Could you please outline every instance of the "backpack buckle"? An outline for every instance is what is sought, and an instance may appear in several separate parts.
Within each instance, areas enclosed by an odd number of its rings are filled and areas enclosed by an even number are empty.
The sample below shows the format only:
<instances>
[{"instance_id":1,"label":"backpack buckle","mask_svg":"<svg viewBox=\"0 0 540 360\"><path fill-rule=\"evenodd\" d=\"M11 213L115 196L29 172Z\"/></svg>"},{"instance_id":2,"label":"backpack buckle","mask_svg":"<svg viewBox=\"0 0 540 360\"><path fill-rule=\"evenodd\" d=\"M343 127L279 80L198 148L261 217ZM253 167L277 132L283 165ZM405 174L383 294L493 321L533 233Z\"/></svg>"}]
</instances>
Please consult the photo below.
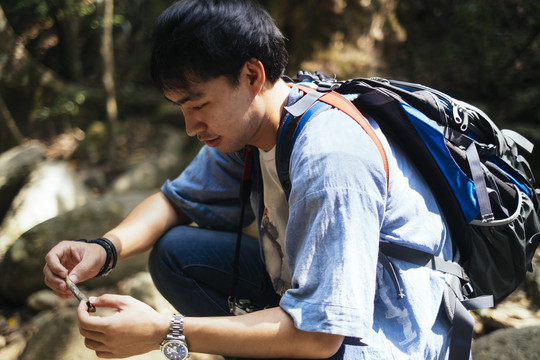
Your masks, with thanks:
<instances>
[{"instance_id":1,"label":"backpack buckle","mask_svg":"<svg viewBox=\"0 0 540 360\"><path fill-rule=\"evenodd\" d=\"M322 81L317 84L317 91L322 92L329 92L339 87L341 85L335 82Z\"/></svg>"},{"instance_id":2,"label":"backpack buckle","mask_svg":"<svg viewBox=\"0 0 540 360\"><path fill-rule=\"evenodd\" d=\"M474 291L472 284L469 282L467 282L463 284L462 289L462 293L465 297L469 297Z\"/></svg>"}]
</instances>

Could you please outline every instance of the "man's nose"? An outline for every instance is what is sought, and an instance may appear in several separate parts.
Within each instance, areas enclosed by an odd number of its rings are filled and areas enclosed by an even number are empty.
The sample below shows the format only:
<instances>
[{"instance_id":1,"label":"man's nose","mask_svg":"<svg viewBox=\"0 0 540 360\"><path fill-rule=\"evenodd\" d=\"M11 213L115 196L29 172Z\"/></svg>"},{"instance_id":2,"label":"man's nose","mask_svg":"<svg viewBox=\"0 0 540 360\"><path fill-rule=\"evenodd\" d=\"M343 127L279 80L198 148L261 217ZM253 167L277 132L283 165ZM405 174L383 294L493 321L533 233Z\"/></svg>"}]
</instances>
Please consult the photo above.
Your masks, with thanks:
<instances>
[{"instance_id":1,"label":"man's nose","mask_svg":"<svg viewBox=\"0 0 540 360\"><path fill-rule=\"evenodd\" d=\"M192 137L205 130L206 126L204 122L197 118L192 116L185 116L185 127L187 135Z\"/></svg>"}]
</instances>

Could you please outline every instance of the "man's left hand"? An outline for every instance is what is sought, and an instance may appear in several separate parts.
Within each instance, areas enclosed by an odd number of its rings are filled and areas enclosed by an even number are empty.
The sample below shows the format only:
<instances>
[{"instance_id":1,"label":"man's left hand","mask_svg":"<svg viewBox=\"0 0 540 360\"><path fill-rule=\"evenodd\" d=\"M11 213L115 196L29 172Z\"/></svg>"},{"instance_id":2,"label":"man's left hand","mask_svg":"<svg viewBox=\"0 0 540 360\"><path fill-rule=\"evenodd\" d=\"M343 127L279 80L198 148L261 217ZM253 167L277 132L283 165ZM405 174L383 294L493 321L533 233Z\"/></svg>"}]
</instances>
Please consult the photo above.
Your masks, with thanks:
<instances>
[{"instance_id":1,"label":"man's left hand","mask_svg":"<svg viewBox=\"0 0 540 360\"><path fill-rule=\"evenodd\" d=\"M97 308L111 308L117 311L109 316L95 316L88 313L86 303L81 302L77 310L80 332L85 338L86 347L95 351L97 356L101 358L123 358L148 352L159 348L160 344L167 334L170 324L171 315L159 313L146 304L129 296L115 295L106 294L96 298L91 297L90 302Z\"/></svg>"}]
</instances>

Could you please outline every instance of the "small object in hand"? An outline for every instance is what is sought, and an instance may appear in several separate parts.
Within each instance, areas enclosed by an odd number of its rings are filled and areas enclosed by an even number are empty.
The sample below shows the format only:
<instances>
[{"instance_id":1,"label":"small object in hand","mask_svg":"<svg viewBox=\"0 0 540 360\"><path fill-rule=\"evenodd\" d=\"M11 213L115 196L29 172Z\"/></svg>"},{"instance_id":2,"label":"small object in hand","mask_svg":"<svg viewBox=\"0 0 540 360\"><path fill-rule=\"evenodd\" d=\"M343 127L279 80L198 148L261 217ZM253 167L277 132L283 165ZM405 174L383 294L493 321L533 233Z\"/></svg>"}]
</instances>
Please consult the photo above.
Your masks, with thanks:
<instances>
[{"instance_id":1,"label":"small object in hand","mask_svg":"<svg viewBox=\"0 0 540 360\"><path fill-rule=\"evenodd\" d=\"M75 297L80 301L85 301L87 305L88 309L87 311L90 313L95 312L96 310L95 306L91 304L89 300L78 288L69 278L70 277L66 276L65 279L66 284Z\"/></svg>"}]
</instances>

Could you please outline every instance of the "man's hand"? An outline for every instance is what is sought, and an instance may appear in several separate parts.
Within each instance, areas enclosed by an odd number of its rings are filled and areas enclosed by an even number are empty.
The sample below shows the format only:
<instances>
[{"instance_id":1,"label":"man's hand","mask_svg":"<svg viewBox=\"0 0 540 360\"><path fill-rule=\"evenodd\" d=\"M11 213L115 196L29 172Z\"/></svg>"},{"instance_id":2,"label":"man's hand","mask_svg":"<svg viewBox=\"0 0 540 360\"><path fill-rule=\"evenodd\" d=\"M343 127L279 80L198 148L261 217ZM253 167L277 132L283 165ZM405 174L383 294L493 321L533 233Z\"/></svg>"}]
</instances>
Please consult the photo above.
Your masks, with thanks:
<instances>
[{"instance_id":1,"label":"man's hand","mask_svg":"<svg viewBox=\"0 0 540 360\"><path fill-rule=\"evenodd\" d=\"M103 307L117 309L115 313L109 316L93 316L88 313L85 302L80 303L77 312L79 322L80 332L85 338L86 347L95 351L97 356L101 358L123 358L148 352L157 349L169 330L171 315L161 314L149 306L129 296L113 295L106 294L96 298L90 298L91 303L98 308Z\"/></svg>"},{"instance_id":2,"label":"man's hand","mask_svg":"<svg viewBox=\"0 0 540 360\"><path fill-rule=\"evenodd\" d=\"M68 274L72 282L75 283L86 280L98 274L106 259L106 252L99 244L89 244L81 242L69 241L62 241L52 248L45 257L46 263L43 270L45 276L44 280L45 284L51 288L55 294L63 298L71 298L73 295L66 285L65 278Z\"/></svg>"}]
</instances>

